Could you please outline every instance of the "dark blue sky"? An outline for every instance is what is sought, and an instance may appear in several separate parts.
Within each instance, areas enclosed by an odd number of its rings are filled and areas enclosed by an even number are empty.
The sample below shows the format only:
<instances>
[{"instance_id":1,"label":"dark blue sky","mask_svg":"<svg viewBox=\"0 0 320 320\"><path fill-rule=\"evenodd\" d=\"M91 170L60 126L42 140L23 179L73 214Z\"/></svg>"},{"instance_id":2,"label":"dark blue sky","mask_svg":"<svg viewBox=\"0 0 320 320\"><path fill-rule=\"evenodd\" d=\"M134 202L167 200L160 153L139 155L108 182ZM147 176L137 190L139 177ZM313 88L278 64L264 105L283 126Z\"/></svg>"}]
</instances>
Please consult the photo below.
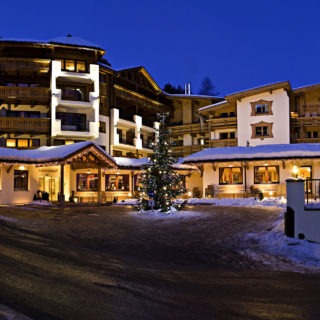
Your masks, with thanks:
<instances>
[{"instance_id":1,"label":"dark blue sky","mask_svg":"<svg viewBox=\"0 0 320 320\"><path fill-rule=\"evenodd\" d=\"M23 37L39 39L47 39L70 33L75 36L82 37L97 43L107 50L106 57L115 69L129 66L144 65L161 87L168 81L174 84L182 84L191 80L194 94L198 91L202 78L207 75L211 78L221 95L275 81L289 80L294 87L320 82L319 66L320 62L320 1L258 0L254 1L228 0L215 1L205 0L164 0L158 1L148 0L123 0L119 1L109 0L43 1L14 1L1 3L0 36L7 37Z\"/></svg>"}]
</instances>

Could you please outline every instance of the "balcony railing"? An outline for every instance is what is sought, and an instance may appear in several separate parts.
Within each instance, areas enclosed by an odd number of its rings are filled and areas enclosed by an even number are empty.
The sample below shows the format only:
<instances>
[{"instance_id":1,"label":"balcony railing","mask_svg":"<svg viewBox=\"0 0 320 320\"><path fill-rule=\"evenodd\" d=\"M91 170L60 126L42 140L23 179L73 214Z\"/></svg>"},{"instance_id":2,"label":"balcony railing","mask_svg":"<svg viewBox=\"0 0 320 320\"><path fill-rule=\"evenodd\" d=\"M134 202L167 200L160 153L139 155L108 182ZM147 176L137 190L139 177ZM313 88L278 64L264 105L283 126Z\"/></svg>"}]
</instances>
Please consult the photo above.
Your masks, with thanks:
<instances>
[{"instance_id":1,"label":"balcony railing","mask_svg":"<svg viewBox=\"0 0 320 320\"><path fill-rule=\"evenodd\" d=\"M210 140L208 141L209 145L210 148L223 147L233 147L237 146L237 139L213 139L215 140Z\"/></svg>"},{"instance_id":2,"label":"balcony railing","mask_svg":"<svg viewBox=\"0 0 320 320\"><path fill-rule=\"evenodd\" d=\"M7 100L12 100L16 99L25 100L49 100L51 97L49 88L43 88L35 87L37 88L23 87L18 87L0 86L0 99Z\"/></svg>"},{"instance_id":3,"label":"balcony railing","mask_svg":"<svg viewBox=\"0 0 320 320\"><path fill-rule=\"evenodd\" d=\"M308 138L304 137L306 138L298 138L292 139L292 143L320 143L320 137L318 138Z\"/></svg>"},{"instance_id":4,"label":"balcony railing","mask_svg":"<svg viewBox=\"0 0 320 320\"><path fill-rule=\"evenodd\" d=\"M215 128L220 127L218 128L227 127L229 128L232 127L234 128L237 127L237 117L217 117L219 118L214 118L208 119L209 124L210 122L211 128Z\"/></svg>"},{"instance_id":5,"label":"balcony railing","mask_svg":"<svg viewBox=\"0 0 320 320\"><path fill-rule=\"evenodd\" d=\"M134 139L132 138L127 137L124 135L119 135L119 143L124 144L130 145L134 146Z\"/></svg>"},{"instance_id":6,"label":"balcony railing","mask_svg":"<svg viewBox=\"0 0 320 320\"><path fill-rule=\"evenodd\" d=\"M5 132L10 132L43 133L48 133L50 129L50 119L44 118L28 118L8 117L0 117L0 131Z\"/></svg>"},{"instance_id":7,"label":"balcony railing","mask_svg":"<svg viewBox=\"0 0 320 320\"><path fill-rule=\"evenodd\" d=\"M33 59L23 58L0 57L0 69L5 70L17 70L38 71L45 71L45 72L50 70L50 60Z\"/></svg>"},{"instance_id":8,"label":"balcony railing","mask_svg":"<svg viewBox=\"0 0 320 320\"><path fill-rule=\"evenodd\" d=\"M206 123L195 123L193 124L186 124L175 126L170 126L169 128L171 131L171 135L175 135L192 133L203 132L208 131L208 124Z\"/></svg>"},{"instance_id":9,"label":"balcony railing","mask_svg":"<svg viewBox=\"0 0 320 320\"><path fill-rule=\"evenodd\" d=\"M316 116L318 117L311 116L313 117L305 117L291 118L291 125L292 127L309 126L320 126L320 117Z\"/></svg>"}]
</instances>

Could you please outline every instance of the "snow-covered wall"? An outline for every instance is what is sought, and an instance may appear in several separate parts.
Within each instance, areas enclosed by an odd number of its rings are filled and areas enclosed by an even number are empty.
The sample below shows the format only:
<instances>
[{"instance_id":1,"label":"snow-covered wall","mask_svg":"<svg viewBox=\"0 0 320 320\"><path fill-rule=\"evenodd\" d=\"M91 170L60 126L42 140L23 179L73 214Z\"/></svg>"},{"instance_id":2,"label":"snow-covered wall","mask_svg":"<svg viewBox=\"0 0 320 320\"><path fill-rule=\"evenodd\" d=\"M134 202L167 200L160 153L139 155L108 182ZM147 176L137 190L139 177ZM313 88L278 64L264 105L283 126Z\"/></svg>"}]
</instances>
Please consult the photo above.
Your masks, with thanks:
<instances>
[{"instance_id":1,"label":"snow-covered wall","mask_svg":"<svg viewBox=\"0 0 320 320\"><path fill-rule=\"evenodd\" d=\"M283 89L273 90L243 98L237 101L237 128L238 146L246 146L248 141L251 147L252 146L263 144L290 144L289 109L289 98L287 92ZM260 122L272 123L272 128L273 138L264 137L256 138L252 138L252 128L251 124L255 124ZM272 115L252 115L252 110L251 103L262 100L272 101Z\"/></svg>"}]
</instances>

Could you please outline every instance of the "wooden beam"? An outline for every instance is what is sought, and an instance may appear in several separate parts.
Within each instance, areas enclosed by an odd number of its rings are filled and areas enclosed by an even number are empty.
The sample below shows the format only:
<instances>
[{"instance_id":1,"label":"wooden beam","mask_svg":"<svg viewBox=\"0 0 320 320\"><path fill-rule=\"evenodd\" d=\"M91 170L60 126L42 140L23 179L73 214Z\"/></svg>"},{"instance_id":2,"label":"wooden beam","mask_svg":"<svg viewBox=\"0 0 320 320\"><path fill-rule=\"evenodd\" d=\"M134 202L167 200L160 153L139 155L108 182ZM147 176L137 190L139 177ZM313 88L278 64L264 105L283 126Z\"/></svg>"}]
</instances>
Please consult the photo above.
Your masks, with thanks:
<instances>
[{"instance_id":1,"label":"wooden beam","mask_svg":"<svg viewBox=\"0 0 320 320\"><path fill-rule=\"evenodd\" d=\"M7 173L9 174L13 167L13 165L9 165L7 169Z\"/></svg>"}]
</instances>

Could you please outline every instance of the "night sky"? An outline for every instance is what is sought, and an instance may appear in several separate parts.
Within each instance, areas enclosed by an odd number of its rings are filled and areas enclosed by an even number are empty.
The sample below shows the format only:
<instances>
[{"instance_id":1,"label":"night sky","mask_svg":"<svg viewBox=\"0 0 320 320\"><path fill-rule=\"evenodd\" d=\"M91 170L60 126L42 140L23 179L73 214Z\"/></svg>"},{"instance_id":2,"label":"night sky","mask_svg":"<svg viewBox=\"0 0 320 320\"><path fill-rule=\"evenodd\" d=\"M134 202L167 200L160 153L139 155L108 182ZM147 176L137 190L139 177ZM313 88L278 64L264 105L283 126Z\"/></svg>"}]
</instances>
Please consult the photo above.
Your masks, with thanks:
<instances>
[{"instance_id":1,"label":"night sky","mask_svg":"<svg viewBox=\"0 0 320 320\"><path fill-rule=\"evenodd\" d=\"M69 34L87 39L100 45L107 51L106 57L115 69L139 65L143 65L161 87L168 82L176 85L191 81L193 93L197 93L203 76L210 77L221 95L277 81L289 80L294 87L320 82L319 66L320 62L320 1L293 1L279 0L245 1L175 0L147 1L143 0L101 1L92 0L64 1L8 1L1 3L0 36L21 38L46 39Z\"/></svg>"}]
</instances>

